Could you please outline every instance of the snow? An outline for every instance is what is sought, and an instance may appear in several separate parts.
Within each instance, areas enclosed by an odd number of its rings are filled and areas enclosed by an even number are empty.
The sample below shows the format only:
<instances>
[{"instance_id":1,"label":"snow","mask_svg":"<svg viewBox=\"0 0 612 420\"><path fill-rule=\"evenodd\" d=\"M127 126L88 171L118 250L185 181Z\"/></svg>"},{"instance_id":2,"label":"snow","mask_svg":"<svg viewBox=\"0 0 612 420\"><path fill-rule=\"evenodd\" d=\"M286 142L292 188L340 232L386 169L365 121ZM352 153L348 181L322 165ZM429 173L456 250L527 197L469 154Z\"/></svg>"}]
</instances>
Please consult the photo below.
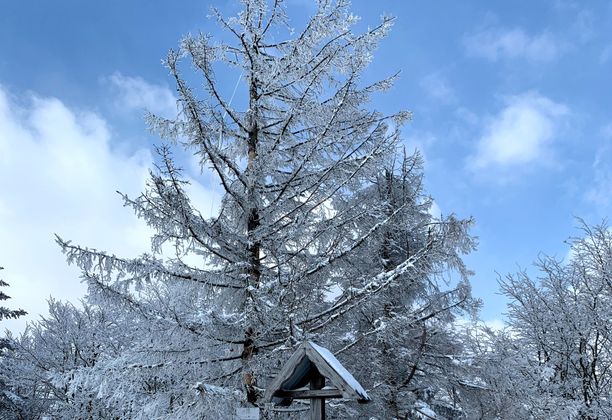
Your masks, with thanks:
<instances>
[{"instance_id":1,"label":"snow","mask_svg":"<svg viewBox=\"0 0 612 420\"><path fill-rule=\"evenodd\" d=\"M325 360L344 380L352 388L364 399L370 399L366 391L352 375L329 350L316 344L309 340L309 343Z\"/></svg>"},{"instance_id":2,"label":"snow","mask_svg":"<svg viewBox=\"0 0 612 420\"><path fill-rule=\"evenodd\" d=\"M432 410L428 404L422 401L418 401L415 406L416 411L420 414L419 418L433 419L437 419L438 417L436 413Z\"/></svg>"}]
</instances>

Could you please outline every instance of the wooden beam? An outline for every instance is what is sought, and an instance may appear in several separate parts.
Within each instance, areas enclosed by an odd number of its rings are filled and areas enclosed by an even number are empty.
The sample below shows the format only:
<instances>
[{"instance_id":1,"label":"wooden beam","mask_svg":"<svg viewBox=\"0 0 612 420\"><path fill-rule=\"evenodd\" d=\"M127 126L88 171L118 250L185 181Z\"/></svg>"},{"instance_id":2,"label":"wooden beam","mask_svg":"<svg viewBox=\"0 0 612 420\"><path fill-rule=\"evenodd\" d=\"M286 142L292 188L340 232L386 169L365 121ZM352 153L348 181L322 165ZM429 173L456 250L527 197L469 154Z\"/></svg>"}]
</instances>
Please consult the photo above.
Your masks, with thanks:
<instances>
[{"instance_id":1,"label":"wooden beam","mask_svg":"<svg viewBox=\"0 0 612 420\"><path fill-rule=\"evenodd\" d=\"M267 387L264 396L264 401L271 401L273 395L275 391L280 389L284 381L291 377L301 360L301 359L305 357L304 345L300 345L298 348L282 368L281 370Z\"/></svg>"},{"instance_id":2,"label":"wooden beam","mask_svg":"<svg viewBox=\"0 0 612 420\"><path fill-rule=\"evenodd\" d=\"M343 398L342 392L338 389L325 389L315 390L309 389L307 390L279 390L273 394L276 397L298 399L323 398Z\"/></svg>"},{"instance_id":3,"label":"wooden beam","mask_svg":"<svg viewBox=\"0 0 612 420\"><path fill-rule=\"evenodd\" d=\"M345 398L355 399L359 400L361 397L332 366L330 366L326 359L320 355L318 351L311 346L309 342L305 342L304 350L306 355L317 367L321 374L329 379L335 386L339 388Z\"/></svg>"},{"instance_id":4,"label":"wooden beam","mask_svg":"<svg viewBox=\"0 0 612 420\"><path fill-rule=\"evenodd\" d=\"M322 398L310 398L310 416L311 420L325 420L325 398L321 397ZM313 391L317 390L320 391L324 388L325 384L325 377L319 373L319 372L315 367L313 370L313 376L310 381L310 390Z\"/></svg>"}]
</instances>

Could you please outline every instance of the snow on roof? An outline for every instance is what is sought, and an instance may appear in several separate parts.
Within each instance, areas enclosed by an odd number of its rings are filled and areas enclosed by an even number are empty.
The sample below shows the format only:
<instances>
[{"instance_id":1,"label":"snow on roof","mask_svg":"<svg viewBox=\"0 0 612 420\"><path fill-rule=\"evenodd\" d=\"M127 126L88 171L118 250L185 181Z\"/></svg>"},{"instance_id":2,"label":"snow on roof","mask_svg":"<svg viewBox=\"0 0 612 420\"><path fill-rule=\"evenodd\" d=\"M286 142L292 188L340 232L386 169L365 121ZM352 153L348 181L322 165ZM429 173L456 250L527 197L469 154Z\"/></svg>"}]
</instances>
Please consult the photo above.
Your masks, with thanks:
<instances>
[{"instance_id":1,"label":"snow on roof","mask_svg":"<svg viewBox=\"0 0 612 420\"><path fill-rule=\"evenodd\" d=\"M285 364L275 378L271 381L267 387L264 398L278 405L290 405L293 398L284 391L297 390L307 385L313 374L325 376L333 388L324 388L338 391L343 398L354 399L363 404L371 401L366 391L352 375L329 350L310 341L304 341Z\"/></svg>"},{"instance_id":2,"label":"snow on roof","mask_svg":"<svg viewBox=\"0 0 612 420\"><path fill-rule=\"evenodd\" d=\"M361 385L353 376L338 360L329 350L310 341L308 343L321 355L334 371L335 370L350 387L354 389L356 393L360 395L362 399L368 400L370 399L366 391Z\"/></svg>"}]
</instances>

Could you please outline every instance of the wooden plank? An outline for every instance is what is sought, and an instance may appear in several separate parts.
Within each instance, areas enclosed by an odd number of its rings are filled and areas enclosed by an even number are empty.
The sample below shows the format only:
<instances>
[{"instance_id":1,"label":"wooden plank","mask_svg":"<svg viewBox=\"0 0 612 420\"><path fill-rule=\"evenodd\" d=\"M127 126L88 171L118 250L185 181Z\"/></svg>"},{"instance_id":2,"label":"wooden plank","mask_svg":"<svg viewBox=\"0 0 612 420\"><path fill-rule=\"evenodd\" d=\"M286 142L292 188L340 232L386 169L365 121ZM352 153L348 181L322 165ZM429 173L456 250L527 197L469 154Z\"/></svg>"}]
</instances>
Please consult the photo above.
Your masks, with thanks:
<instances>
[{"instance_id":1,"label":"wooden plank","mask_svg":"<svg viewBox=\"0 0 612 420\"><path fill-rule=\"evenodd\" d=\"M283 382L292 375L295 370L302 359L305 355L304 346L300 345L296 351L284 365L281 371L267 387L264 396L264 401L271 401L275 392L281 388Z\"/></svg>"},{"instance_id":2,"label":"wooden plank","mask_svg":"<svg viewBox=\"0 0 612 420\"><path fill-rule=\"evenodd\" d=\"M298 399L321 398L342 398L343 396L342 392L338 389L321 389L319 390L281 390L277 391L274 395L276 397Z\"/></svg>"},{"instance_id":3,"label":"wooden plank","mask_svg":"<svg viewBox=\"0 0 612 420\"><path fill-rule=\"evenodd\" d=\"M315 399L310 399L310 420L325 420L325 398Z\"/></svg>"},{"instance_id":4,"label":"wooden plank","mask_svg":"<svg viewBox=\"0 0 612 420\"><path fill-rule=\"evenodd\" d=\"M310 401L310 416L311 420L325 420L325 398L312 398ZM319 371L314 367L314 374L310 382L310 391L322 390L325 385L325 377L319 373Z\"/></svg>"}]
</instances>

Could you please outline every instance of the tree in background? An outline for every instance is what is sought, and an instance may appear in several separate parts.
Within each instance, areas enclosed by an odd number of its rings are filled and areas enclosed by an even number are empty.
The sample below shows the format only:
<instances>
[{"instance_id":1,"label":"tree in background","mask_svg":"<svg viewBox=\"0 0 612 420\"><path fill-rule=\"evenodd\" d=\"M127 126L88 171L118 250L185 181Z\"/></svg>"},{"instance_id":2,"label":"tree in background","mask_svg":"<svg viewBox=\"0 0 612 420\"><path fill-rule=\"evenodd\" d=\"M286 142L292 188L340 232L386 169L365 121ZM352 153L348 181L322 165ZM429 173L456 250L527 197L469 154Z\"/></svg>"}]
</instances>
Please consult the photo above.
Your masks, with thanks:
<instances>
[{"instance_id":1,"label":"tree in background","mask_svg":"<svg viewBox=\"0 0 612 420\"><path fill-rule=\"evenodd\" d=\"M22 418L32 419L48 416L52 418L129 418L132 414L128 411L115 411L113 406L108 406L104 399L99 398L100 384L105 375L106 370L112 369L112 361L129 346L132 329L121 314L112 313L84 302L82 310L71 304L49 299L49 315L29 324L21 336L13 340L13 352L6 358L3 369L6 375L12 378L13 389L20 396ZM129 396L126 395L126 407L130 407Z\"/></svg>"},{"instance_id":2,"label":"tree in background","mask_svg":"<svg viewBox=\"0 0 612 420\"><path fill-rule=\"evenodd\" d=\"M0 369L0 417L18 416L19 412L21 399L13 392L11 380L5 373L4 369ZM0 368L4 366L4 361L9 352L13 350L12 341L10 336L6 337L0 337ZM0 305L0 321L7 319L15 319L26 314L26 312L20 309L13 310ZM11 297L7 295L4 292L0 291L0 301L8 300ZM0 287L6 287L10 285L0 278ZM0 270L4 270L1 266Z\"/></svg>"},{"instance_id":3,"label":"tree in background","mask_svg":"<svg viewBox=\"0 0 612 420\"><path fill-rule=\"evenodd\" d=\"M351 270L342 288L351 291L352 280L362 272L380 273L392 271L413 255L425 255L414 263L412 270L402 275L374 299L364 302L338 333L334 345L361 375L369 379L373 401L367 408L372 416L384 412L386 416L398 418L416 418L423 412L435 412L443 416L458 416L461 410L458 388L467 371L457 363L463 352L462 338L455 331L454 324L458 317L464 318L476 315L479 303L471 297L468 278L471 274L460 257L475 248L475 241L467 232L473 220L459 220L453 215L445 218L431 214L432 199L423 192L423 162L418 152L408 156L404 153L397 161L375 175L370 186L362 191L349 205L358 211L362 211L370 217L364 227L375 225L394 215L394 222L386 224L372 236L360 254L356 254L349 259Z\"/></svg>"},{"instance_id":4,"label":"tree in background","mask_svg":"<svg viewBox=\"0 0 612 420\"><path fill-rule=\"evenodd\" d=\"M4 319L16 319L27 314L25 311L20 309L12 310L4 306L0 306L0 322ZM10 296L6 295L4 292L0 291L0 301L2 301L10 299ZM7 348L9 344L5 341L0 341L0 350ZM0 280L0 287L7 287L10 285L1 279ZM0 271L4 269L3 267L0 267Z\"/></svg>"},{"instance_id":5,"label":"tree in background","mask_svg":"<svg viewBox=\"0 0 612 420\"><path fill-rule=\"evenodd\" d=\"M590 226L582 222L582 237L572 239L568 262L562 262L550 257L542 257L535 264L540 273L536 281L524 271L506 277L501 283L502 292L510 298L508 328L505 332L489 335L478 356L479 376L486 391L481 392L488 406L484 417L602 419L612 417L612 281L612 234L606 224Z\"/></svg>"}]
</instances>

